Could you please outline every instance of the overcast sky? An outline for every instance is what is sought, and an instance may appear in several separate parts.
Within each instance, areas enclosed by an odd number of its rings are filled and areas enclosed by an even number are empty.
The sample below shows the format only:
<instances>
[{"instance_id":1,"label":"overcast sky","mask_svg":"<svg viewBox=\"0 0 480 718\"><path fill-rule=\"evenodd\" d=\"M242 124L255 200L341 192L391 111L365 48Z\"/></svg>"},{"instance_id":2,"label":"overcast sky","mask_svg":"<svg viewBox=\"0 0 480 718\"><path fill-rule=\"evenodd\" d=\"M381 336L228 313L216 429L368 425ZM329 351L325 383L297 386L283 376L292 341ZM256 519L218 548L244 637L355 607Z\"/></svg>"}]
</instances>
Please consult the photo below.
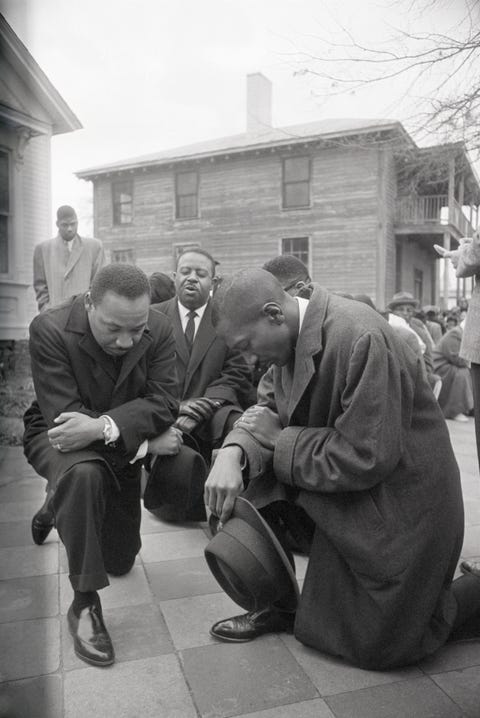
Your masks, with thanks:
<instances>
[{"instance_id":1,"label":"overcast sky","mask_svg":"<svg viewBox=\"0 0 480 718\"><path fill-rule=\"evenodd\" d=\"M94 165L245 131L246 74L261 71L273 81L273 125L282 126L334 117L373 117L408 120L415 97L400 81L359 93L318 97L319 84L313 77L296 75L298 51L316 51L320 38L345 42L345 29L363 42L386 41L397 28L446 29L456 22L460 0L442 2L440 11L419 17L414 1L396 0L185 0L0 0L0 10L81 122L84 129L52 138L53 207L67 203L78 207L81 215L89 211L85 198L91 195L91 184L75 179L73 172Z\"/></svg>"}]
</instances>

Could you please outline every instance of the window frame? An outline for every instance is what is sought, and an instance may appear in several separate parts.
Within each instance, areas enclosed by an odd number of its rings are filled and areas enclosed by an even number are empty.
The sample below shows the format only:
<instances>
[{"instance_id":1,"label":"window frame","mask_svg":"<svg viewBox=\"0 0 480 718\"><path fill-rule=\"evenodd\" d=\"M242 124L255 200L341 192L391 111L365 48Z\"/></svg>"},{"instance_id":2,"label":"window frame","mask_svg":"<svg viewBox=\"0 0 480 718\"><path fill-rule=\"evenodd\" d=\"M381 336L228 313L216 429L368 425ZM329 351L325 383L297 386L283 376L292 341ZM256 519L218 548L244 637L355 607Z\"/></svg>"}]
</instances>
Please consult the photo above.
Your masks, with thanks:
<instances>
[{"instance_id":1,"label":"window frame","mask_svg":"<svg viewBox=\"0 0 480 718\"><path fill-rule=\"evenodd\" d=\"M111 250L111 264L131 264L136 265L136 261L135 250L131 246L126 248L119 248ZM117 255L123 254L122 253L131 254L132 261L123 261L114 257Z\"/></svg>"},{"instance_id":2,"label":"window frame","mask_svg":"<svg viewBox=\"0 0 480 718\"><path fill-rule=\"evenodd\" d=\"M111 181L112 218L112 225L116 227L129 226L133 224L134 210L134 185L133 178L119 178ZM129 202L122 202L120 198L117 202L116 197L116 190L120 185L128 185L129 191L125 193L130 196ZM131 206L130 218L129 221L121 221L122 213L122 206L128 204Z\"/></svg>"},{"instance_id":3,"label":"window frame","mask_svg":"<svg viewBox=\"0 0 480 718\"><path fill-rule=\"evenodd\" d=\"M312 277L312 246L311 237L308 235L303 235L301 236L296 236L282 237L279 242L279 250L278 254L284 256L294 256L304 263L308 270L309 276ZM292 252L284 252L284 242L290 241L294 241L297 240L307 240L307 254L308 252L307 262L305 262L303 258L297 254Z\"/></svg>"},{"instance_id":4,"label":"window frame","mask_svg":"<svg viewBox=\"0 0 480 718\"><path fill-rule=\"evenodd\" d=\"M0 263L0 277L7 277L11 275L12 259L12 211L13 199L12 160L11 151L4 146L0 146L0 154L5 156L6 160L6 174L7 178L6 185L6 207L4 210L0 205L0 216L5 218L6 234L5 251L6 266L3 272Z\"/></svg>"},{"instance_id":5,"label":"window frame","mask_svg":"<svg viewBox=\"0 0 480 718\"><path fill-rule=\"evenodd\" d=\"M424 279L424 274L423 269L419 269L418 267L413 267L413 292L414 298L419 301L420 307L423 303Z\"/></svg>"},{"instance_id":6,"label":"window frame","mask_svg":"<svg viewBox=\"0 0 480 718\"><path fill-rule=\"evenodd\" d=\"M282 186L281 203L282 209L287 211L298 210L311 209L312 205L312 157L309 155L305 155L301 154L282 158ZM304 159L308 161L308 179L294 180L286 180L287 168L287 162L295 159ZM308 202L304 204L287 205L286 199L287 193L287 187L294 185L301 185L306 183L308 186Z\"/></svg>"},{"instance_id":7,"label":"window frame","mask_svg":"<svg viewBox=\"0 0 480 718\"><path fill-rule=\"evenodd\" d=\"M200 179L200 172L196 169L183 169L181 170L176 170L174 176L174 203L175 201L174 212L175 220L180 221L187 221L197 219L200 217L199 195ZM195 175L195 192L187 192L179 193L179 179L180 175L191 175ZM184 216L180 214L181 202L180 200L195 197L195 214L191 214Z\"/></svg>"}]
</instances>

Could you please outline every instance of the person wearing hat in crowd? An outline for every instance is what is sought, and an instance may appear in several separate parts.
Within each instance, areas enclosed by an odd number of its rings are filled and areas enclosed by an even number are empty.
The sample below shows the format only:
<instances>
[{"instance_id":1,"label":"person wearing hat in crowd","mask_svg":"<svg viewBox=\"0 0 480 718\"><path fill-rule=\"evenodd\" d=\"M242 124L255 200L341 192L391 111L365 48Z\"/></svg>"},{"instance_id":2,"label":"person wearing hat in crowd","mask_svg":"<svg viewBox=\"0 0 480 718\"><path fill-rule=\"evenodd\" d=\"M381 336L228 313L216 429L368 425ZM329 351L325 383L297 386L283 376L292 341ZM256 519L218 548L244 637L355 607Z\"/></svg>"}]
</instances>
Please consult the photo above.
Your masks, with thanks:
<instances>
[{"instance_id":1,"label":"person wearing hat in crowd","mask_svg":"<svg viewBox=\"0 0 480 718\"><path fill-rule=\"evenodd\" d=\"M78 233L78 219L75 211L71 206L64 205L58 208L56 224L58 228L58 235L35 246L33 258L33 285L39 311L55 306L70 297L88 290L97 272L106 264L106 260L102 242L95 238L81 237Z\"/></svg>"},{"instance_id":2,"label":"person wearing hat in crowd","mask_svg":"<svg viewBox=\"0 0 480 718\"><path fill-rule=\"evenodd\" d=\"M419 343L423 357L425 368L430 385L438 397L441 386L441 380L439 376L434 373L432 353L434 343L426 327L423 322L415 317L415 311L419 308L419 303L410 292L400 291L394 295L388 305L389 314L388 320L391 325L397 327L403 327L412 332L416 335Z\"/></svg>"},{"instance_id":3,"label":"person wearing hat in crowd","mask_svg":"<svg viewBox=\"0 0 480 718\"><path fill-rule=\"evenodd\" d=\"M35 544L42 545L54 525L66 549L70 581L75 595L66 617L77 656L87 663L100 667L113 664L114 650L104 622L98 591L109 584L108 574L121 576L131 570L140 547L140 497L141 463L147 452L162 461L162 472L149 480L162 480L162 491L174 493L178 474L189 471L198 481L198 494L202 496L207 467L200 457L183 443L181 432L174 427L179 405L175 359L175 341L170 323L164 315L150 310L150 289L147 276L136 266L125 264L111 264L101 269L95 277L90 290L38 315L30 324L30 355L36 399L25 414L24 453L36 472L48 481L47 501L32 520L32 536Z\"/></svg>"},{"instance_id":4,"label":"person wearing hat in crowd","mask_svg":"<svg viewBox=\"0 0 480 718\"><path fill-rule=\"evenodd\" d=\"M309 564L295 615L273 596L267 602L261 589L249 612L217 622L211 629L212 636L225 641L244 641L269 632L290 631L303 643L367 669L385 669L414 663L450 640L477 631L480 607L480 580L468 575L452 582L463 541L464 519L460 477L445 420L428 384L419 360L382 317L361 303L335 296L314 283L310 300L290 296L270 273L260 270L244 270L224 280L213 301L213 323L228 345L245 353L250 360L262 359L273 364L259 384L257 405L247 409L221 447L205 485L205 505L221 519L215 549L231 577L223 586L243 584L231 552L218 549L238 496L246 498L270 524L275 515L288 524L291 514L303 513L313 524Z\"/></svg>"},{"instance_id":5,"label":"person wearing hat in crowd","mask_svg":"<svg viewBox=\"0 0 480 718\"><path fill-rule=\"evenodd\" d=\"M442 386L438 397L438 401L445 418L461 422L469 422L468 416L473 409L473 394L471 377L468 366L468 362L459 355L463 332L462 326L456 324L446 332L433 350L434 369L442 380Z\"/></svg>"},{"instance_id":6,"label":"person wearing hat in crowd","mask_svg":"<svg viewBox=\"0 0 480 718\"><path fill-rule=\"evenodd\" d=\"M463 301L463 310L466 306L466 315L464 320L462 340L459 353L459 357L469 362L471 375L474 405L474 416L478 462L480 468L480 229L476 229L472 236L460 239L458 248L453 250L447 250L438 245L434 245L437 252L443 257L450 260L455 269L457 278L475 277L475 282L471 298L468 304ZM474 574L480 579L480 562L470 561L463 561L462 570Z\"/></svg>"},{"instance_id":7,"label":"person wearing hat in crowd","mask_svg":"<svg viewBox=\"0 0 480 718\"><path fill-rule=\"evenodd\" d=\"M422 308L425 315L425 323L435 347L442 337L444 332L444 328L441 316L441 312L439 307L434 305L426 305Z\"/></svg>"},{"instance_id":8,"label":"person wearing hat in crowd","mask_svg":"<svg viewBox=\"0 0 480 718\"><path fill-rule=\"evenodd\" d=\"M208 252L198 246L186 250L179 255L174 278L176 296L164 302L151 305L154 311L163 313L171 320L176 344L176 362L180 400L179 416L174 424L186 437L192 447L197 449L208 464L213 449L218 448L235 421L243 412L244 398L250 394L252 370L239 351L230 351L222 339L217 336L211 322L211 294L216 282L215 270L216 262ZM179 499L159 506L156 498L146 491L144 497L145 506L150 509L153 503L157 517L170 521L206 520L202 485L196 509L186 513L184 503ZM159 484L151 481L151 491L155 492ZM190 486L190 477L185 477L186 486Z\"/></svg>"}]
</instances>

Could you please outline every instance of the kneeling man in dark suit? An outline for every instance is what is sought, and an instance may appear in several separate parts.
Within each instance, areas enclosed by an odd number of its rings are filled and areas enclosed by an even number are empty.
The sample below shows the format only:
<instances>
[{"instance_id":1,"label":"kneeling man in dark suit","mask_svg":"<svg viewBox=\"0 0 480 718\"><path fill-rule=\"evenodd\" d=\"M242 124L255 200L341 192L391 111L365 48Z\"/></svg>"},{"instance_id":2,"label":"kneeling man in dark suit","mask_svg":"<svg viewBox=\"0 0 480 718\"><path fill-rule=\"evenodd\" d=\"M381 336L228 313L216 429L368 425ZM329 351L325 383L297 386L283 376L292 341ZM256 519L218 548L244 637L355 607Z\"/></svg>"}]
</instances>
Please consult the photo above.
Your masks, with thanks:
<instances>
[{"instance_id":1,"label":"kneeling man in dark suit","mask_svg":"<svg viewBox=\"0 0 480 718\"><path fill-rule=\"evenodd\" d=\"M120 575L129 571L140 548L140 486L141 460L147 454L180 457L183 451L181 432L172 427L178 412L174 337L167 317L150 310L150 290L147 276L135 266L118 264L105 266L95 277L90 292L74 297L36 317L30 325L30 352L36 400L25 414L24 450L28 460L39 474L48 480L47 502L32 522L33 539L42 544L54 524L66 549L74 598L67 616L77 655L90 664L104 666L114 662L114 653L110 638L104 624L98 590L109 585L107 574Z\"/></svg>"}]
</instances>

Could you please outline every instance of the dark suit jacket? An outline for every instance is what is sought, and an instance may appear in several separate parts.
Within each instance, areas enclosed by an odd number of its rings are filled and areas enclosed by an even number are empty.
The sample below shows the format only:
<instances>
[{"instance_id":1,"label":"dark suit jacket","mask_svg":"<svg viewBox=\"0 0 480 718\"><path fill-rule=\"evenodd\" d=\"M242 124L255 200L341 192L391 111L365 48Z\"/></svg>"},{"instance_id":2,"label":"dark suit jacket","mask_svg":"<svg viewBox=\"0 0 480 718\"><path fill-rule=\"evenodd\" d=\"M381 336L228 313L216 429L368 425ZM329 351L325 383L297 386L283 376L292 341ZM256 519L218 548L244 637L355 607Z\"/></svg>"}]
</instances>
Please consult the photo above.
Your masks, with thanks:
<instances>
[{"instance_id":1,"label":"dark suit jacket","mask_svg":"<svg viewBox=\"0 0 480 718\"><path fill-rule=\"evenodd\" d=\"M45 478L54 479L72 465L84 460L104 458L113 469L127 467L144 439L153 438L173 424L178 413L177 384L175 365L175 344L170 322L157 312L150 312L148 324L139 342L125 356L117 379L110 357L98 345L90 331L83 295L78 295L34 318L30 326L30 349L33 378L37 400L26 412L24 442L26 457ZM53 421L60 413L69 411L81 412L93 417L108 414L118 426L121 438L114 450L99 441L83 450L65 453L48 450L44 438L45 431L53 426ZM36 441L43 433L43 441Z\"/></svg>"},{"instance_id":2,"label":"dark suit jacket","mask_svg":"<svg viewBox=\"0 0 480 718\"><path fill-rule=\"evenodd\" d=\"M191 354L188 351L182 327L176 297L159 304L152 305L152 309L163 313L169 317L173 325L177 354L177 373L179 381L180 400L202 396L223 400L231 404L242 404L251 387L251 371L244 358L239 352L230 351L223 340L217 336L211 320L211 308L210 301L207 305L195 337Z\"/></svg>"}]
</instances>

